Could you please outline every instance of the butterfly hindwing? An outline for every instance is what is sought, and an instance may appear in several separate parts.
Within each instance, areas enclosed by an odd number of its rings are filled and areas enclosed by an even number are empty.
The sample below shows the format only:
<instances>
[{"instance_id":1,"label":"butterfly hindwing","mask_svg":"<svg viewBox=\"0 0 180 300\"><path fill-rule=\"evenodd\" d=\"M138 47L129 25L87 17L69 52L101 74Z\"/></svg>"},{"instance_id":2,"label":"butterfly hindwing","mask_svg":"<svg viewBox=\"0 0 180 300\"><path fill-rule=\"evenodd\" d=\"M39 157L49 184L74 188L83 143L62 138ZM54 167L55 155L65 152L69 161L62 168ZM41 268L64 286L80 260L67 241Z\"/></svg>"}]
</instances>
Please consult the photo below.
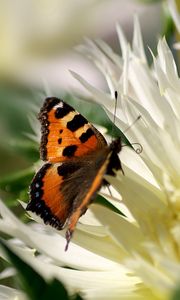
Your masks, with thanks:
<instances>
[{"instance_id":1,"label":"butterfly hindwing","mask_svg":"<svg viewBox=\"0 0 180 300\"><path fill-rule=\"evenodd\" d=\"M63 182L63 176L59 175L58 169L61 164L54 164L46 163L36 174L31 183L30 188L30 201L27 206L26 210L32 211L38 215L42 218L45 224L49 224L58 229L62 229L64 226L70 214L72 204L70 201L66 201L61 191L61 187Z\"/></svg>"},{"instance_id":2,"label":"butterfly hindwing","mask_svg":"<svg viewBox=\"0 0 180 300\"><path fill-rule=\"evenodd\" d=\"M26 209L34 212L42 218L46 224L50 224L60 230L68 223L66 234L67 243L66 250L76 225L81 215L85 213L89 205L93 200L97 192L100 188L103 182L103 177L107 170L107 167L111 159L112 151L107 147L100 150L95 154L88 155L83 158L75 158L66 162L53 164L47 163L38 171L33 180L30 187L30 194L31 200Z\"/></svg>"},{"instance_id":3,"label":"butterfly hindwing","mask_svg":"<svg viewBox=\"0 0 180 300\"><path fill-rule=\"evenodd\" d=\"M50 161L51 162L58 162L65 161L73 157L79 157L95 151L101 148L107 144L103 136L80 114L76 111L69 105L63 101L57 98L53 97L46 99L42 108L39 115L39 119L41 123L42 132L41 145L40 149L41 159Z\"/></svg>"}]
</instances>

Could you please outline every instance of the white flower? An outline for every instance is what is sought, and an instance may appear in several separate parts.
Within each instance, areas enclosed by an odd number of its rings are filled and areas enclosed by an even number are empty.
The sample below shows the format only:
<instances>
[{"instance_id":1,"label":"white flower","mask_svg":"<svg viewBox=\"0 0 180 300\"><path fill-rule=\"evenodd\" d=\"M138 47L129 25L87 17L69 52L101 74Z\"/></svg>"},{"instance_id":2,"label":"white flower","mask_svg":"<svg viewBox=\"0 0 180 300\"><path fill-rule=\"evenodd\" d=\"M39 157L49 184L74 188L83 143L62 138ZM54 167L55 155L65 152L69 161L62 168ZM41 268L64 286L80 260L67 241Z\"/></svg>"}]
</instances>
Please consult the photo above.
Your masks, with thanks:
<instances>
[{"instance_id":1,"label":"white flower","mask_svg":"<svg viewBox=\"0 0 180 300\"><path fill-rule=\"evenodd\" d=\"M147 63L138 21L136 18L132 50L118 25L117 29L123 56L120 57L101 41L92 42L87 40L87 46L83 46L78 49L88 56L97 66L101 70L107 81L109 92L103 92L92 86L79 75L73 73L86 89L93 100L103 105L109 117L113 120L114 102L114 91L118 90L116 125L123 130L141 114L141 119L125 133L131 142L139 142L144 149L140 156L126 146L120 154L123 165L125 176L119 172L115 178L108 175L108 179L116 190L121 194L122 201L115 202L106 194L107 199L126 215L123 216L94 203L80 220L68 252L64 252L64 232L58 232L44 225L37 224L23 225L0 201L0 210L2 218L0 220L0 230L5 233L21 240L26 246L10 244L15 251L47 280L54 276L63 281L71 293L79 290L85 299L145 299L164 300L169 299L179 281L180 267L180 182L179 178L180 162L179 157L180 149L180 86L175 63L173 57L164 38L158 42L158 57L153 57L154 65L151 69ZM37 250L41 255L34 256L32 251L28 251L27 246ZM117 194L112 194L117 198Z\"/></svg>"},{"instance_id":2,"label":"white flower","mask_svg":"<svg viewBox=\"0 0 180 300\"><path fill-rule=\"evenodd\" d=\"M147 287L151 288L155 295L160 295L162 298L171 293L179 280L180 258L180 164L179 156L180 146L180 83L175 62L165 39L159 41L157 50L158 54L156 59L153 55L154 64L152 68L149 67L146 59L138 21L136 18L132 49L127 42L119 25L117 29L123 57L118 57L110 48L101 41L87 41L86 45L79 47L79 51L88 56L102 72L106 79L110 94L99 90L87 83L80 75L73 73L74 77L78 79L88 92L91 98L103 105L109 117L113 120L114 93L116 89L119 95L117 105L116 125L123 130L136 119L139 114L142 118L131 128L126 133L130 142L139 142L144 149L139 158L132 150L125 148L119 156L124 164L125 176L119 173L116 178L107 178L121 195L124 203L134 218L134 222L129 223L127 219L128 226L131 226L129 231L121 222L105 218L105 213L98 211L96 215L102 224L108 228L115 240L127 250L130 256L126 261L128 266L139 276ZM127 238L125 242L123 232ZM138 231L133 234L133 230Z\"/></svg>"},{"instance_id":3,"label":"white flower","mask_svg":"<svg viewBox=\"0 0 180 300\"><path fill-rule=\"evenodd\" d=\"M34 224L30 226L21 223L5 206L1 201L0 203L0 211L2 217L0 221L0 230L24 242L24 243L14 244L12 240L8 241L12 249L19 255L40 274L47 280L55 277L61 280L69 288L70 292L75 292L80 291L88 299L94 299L95 294L98 298L108 299L112 293L112 299L116 299L122 293L132 296L135 289L135 285L141 281L135 275L133 278L129 275L129 271L126 267L118 263L119 259L125 255L125 254L111 238L107 231L103 226L91 225L81 225L77 232L77 244L82 242L89 250L72 243L67 253L64 250L65 241L64 236L64 232L60 232L42 225ZM34 251L31 251L23 245L25 244L39 251L42 255L34 256ZM88 213L86 221L97 223L90 213ZM75 268L73 270L65 267ZM0 254L4 257L3 253ZM123 288L121 291L121 285Z\"/></svg>"}]
</instances>

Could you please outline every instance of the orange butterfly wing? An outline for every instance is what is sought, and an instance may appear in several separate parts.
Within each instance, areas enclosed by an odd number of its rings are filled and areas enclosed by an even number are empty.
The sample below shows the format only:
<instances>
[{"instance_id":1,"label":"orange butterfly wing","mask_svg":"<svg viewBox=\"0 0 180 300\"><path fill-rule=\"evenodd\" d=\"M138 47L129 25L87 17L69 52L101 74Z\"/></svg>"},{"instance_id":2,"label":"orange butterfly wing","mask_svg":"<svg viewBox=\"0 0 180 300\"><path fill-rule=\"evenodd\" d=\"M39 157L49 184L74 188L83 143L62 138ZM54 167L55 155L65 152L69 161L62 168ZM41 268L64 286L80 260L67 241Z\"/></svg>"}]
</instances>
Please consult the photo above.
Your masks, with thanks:
<instances>
[{"instance_id":1,"label":"orange butterfly wing","mask_svg":"<svg viewBox=\"0 0 180 300\"><path fill-rule=\"evenodd\" d=\"M73 157L79 157L98 150L107 144L103 136L80 114L76 111L69 105L58 98L53 97L46 99L42 108L39 115L39 119L41 123L42 129L41 147L40 148L41 159L46 161L47 160L51 162L58 162L65 161Z\"/></svg>"},{"instance_id":2,"label":"orange butterfly wing","mask_svg":"<svg viewBox=\"0 0 180 300\"><path fill-rule=\"evenodd\" d=\"M68 227L66 233L67 244L65 249L67 250L69 242L79 218L85 213L89 205L93 200L96 195L96 193L100 188L103 183L103 176L108 170L108 166L112 165L113 150L107 146L94 153L81 158L74 158L71 160L61 163L54 163L56 164L47 163L38 171L33 180L30 187L30 201L27 206L26 210L34 212L42 218L45 224L48 224L60 230L68 223ZM116 159L116 168L120 168L118 155L113 160Z\"/></svg>"},{"instance_id":3,"label":"orange butterfly wing","mask_svg":"<svg viewBox=\"0 0 180 300\"><path fill-rule=\"evenodd\" d=\"M58 169L62 164L54 164L46 163L36 174L32 181L30 188L30 201L27 206L26 210L34 212L38 215L43 219L45 224L48 224L60 230L64 227L70 213L72 205L71 201L66 201L61 191L61 187L63 182L63 176L59 175Z\"/></svg>"},{"instance_id":4,"label":"orange butterfly wing","mask_svg":"<svg viewBox=\"0 0 180 300\"><path fill-rule=\"evenodd\" d=\"M49 224L58 229L62 229L71 216L72 220L70 227L72 232L76 224L75 219L83 213L87 208L89 199L91 198L93 194L99 187L99 180L102 181L102 176L99 176L99 170L103 164L103 170L105 167L106 155L103 150L100 150L99 159L93 161L91 156L87 156L87 159L83 159L77 158L73 160L62 163L54 163L56 164L47 163L41 167L34 177L30 186L30 196L31 200L28 204L26 209L34 212L42 218L46 224ZM97 178L92 186L92 183L97 176Z\"/></svg>"}]
</instances>

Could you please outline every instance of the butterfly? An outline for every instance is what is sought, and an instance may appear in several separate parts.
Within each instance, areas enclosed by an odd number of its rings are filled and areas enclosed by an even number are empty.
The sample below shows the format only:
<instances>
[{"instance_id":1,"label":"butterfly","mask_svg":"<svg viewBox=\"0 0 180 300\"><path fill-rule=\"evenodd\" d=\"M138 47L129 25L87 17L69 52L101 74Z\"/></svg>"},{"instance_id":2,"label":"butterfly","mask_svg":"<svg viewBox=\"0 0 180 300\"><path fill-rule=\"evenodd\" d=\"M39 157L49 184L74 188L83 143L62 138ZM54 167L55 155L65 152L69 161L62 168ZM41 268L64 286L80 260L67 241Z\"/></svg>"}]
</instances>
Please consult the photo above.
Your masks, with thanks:
<instances>
[{"instance_id":1,"label":"butterfly","mask_svg":"<svg viewBox=\"0 0 180 300\"><path fill-rule=\"evenodd\" d=\"M59 230L67 226L66 237L66 245L65 250L67 250L76 225L79 219L86 211L90 204L94 199L101 186L108 184L104 177L105 174L115 176L115 171L122 170L121 162L118 155L122 147L120 138L117 138L108 145L102 134L84 117L68 104L58 98L50 97L45 100L38 117L41 124L41 133L40 156L42 160L46 162L39 170L34 177L30 186L30 200L26 208L27 211L34 212L43 219L44 223L52 226Z\"/></svg>"}]
</instances>

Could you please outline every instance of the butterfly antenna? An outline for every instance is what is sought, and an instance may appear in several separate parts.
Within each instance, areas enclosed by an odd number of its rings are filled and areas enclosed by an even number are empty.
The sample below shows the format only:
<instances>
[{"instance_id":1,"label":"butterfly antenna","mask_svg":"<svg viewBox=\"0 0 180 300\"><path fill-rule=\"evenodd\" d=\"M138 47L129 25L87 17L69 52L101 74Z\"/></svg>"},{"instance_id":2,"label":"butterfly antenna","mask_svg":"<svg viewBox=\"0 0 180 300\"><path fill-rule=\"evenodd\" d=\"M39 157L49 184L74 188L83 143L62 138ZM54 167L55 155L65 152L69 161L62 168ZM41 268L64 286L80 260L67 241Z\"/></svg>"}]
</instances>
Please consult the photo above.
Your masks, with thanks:
<instances>
[{"instance_id":1,"label":"butterfly antenna","mask_svg":"<svg viewBox=\"0 0 180 300\"><path fill-rule=\"evenodd\" d=\"M113 118L113 124L115 125L116 120L116 116L117 104L118 93L116 90L114 95L115 97L114 115ZM115 126L112 125L111 131L112 137L115 131Z\"/></svg>"},{"instance_id":2,"label":"butterfly antenna","mask_svg":"<svg viewBox=\"0 0 180 300\"><path fill-rule=\"evenodd\" d=\"M138 148L134 149L137 154L140 154L143 150L143 148L141 144L136 142L135 143L131 143L131 146L136 145L137 147ZM123 134L129 130L135 123L141 119L141 115L140 115L123 131Z\"/></svg>"},{"instance_id":3,"label":"butterfly antenna","mask_svg":"<svg viewBox=\"0 0 180 300\"><path fill-rule=\"evenodd\" d=\"M138 148L134 149L137 154L138 154L142 153L143 149L142 145L139 143L131 143L131 146L136 145L137 147Z\"/></svg>"},{"instance_id":4,"label":"butterfly antenna","mask_svg":"<svg viewBox=\"0 0 180 300\"><path fill-rule=\"evenodd\" d=\"M118 93L116 90L114 94L115 98L115 102L114 113L113 123L115 126L116 117L117 103L118 97ZM141 144L139 143L131 143L131 146L135 145L138 147L135 150L136 153L139 154L143 151L143 148ZM123 131L123 134L129 130L135 123L141 119L141 115L140 115ZM113 133L113 130L112 131Z\"/></svg>"},{"instance_id":5,"label":"butterfly antenna","mask_svg":"<svg viewBox=\"0 0 180 300\"><path fill-rule=\"evenodd\" d=\"M115 91L115 101L114 114L113 123L115 126L116 117L117 103L118 96L118 92L116 91Z\"/></svg>"},{"instance_id":6,"label":"butterfly antenna","mask_svg":"<svg viewBox=\"0 0 180 300\"><path fill-rule=\"evenodd\" d=\"M141 115L140 115L126 128L123 132L123 134L127 132L137 121L141 119Z\"/></svg>"}]
</instances>

